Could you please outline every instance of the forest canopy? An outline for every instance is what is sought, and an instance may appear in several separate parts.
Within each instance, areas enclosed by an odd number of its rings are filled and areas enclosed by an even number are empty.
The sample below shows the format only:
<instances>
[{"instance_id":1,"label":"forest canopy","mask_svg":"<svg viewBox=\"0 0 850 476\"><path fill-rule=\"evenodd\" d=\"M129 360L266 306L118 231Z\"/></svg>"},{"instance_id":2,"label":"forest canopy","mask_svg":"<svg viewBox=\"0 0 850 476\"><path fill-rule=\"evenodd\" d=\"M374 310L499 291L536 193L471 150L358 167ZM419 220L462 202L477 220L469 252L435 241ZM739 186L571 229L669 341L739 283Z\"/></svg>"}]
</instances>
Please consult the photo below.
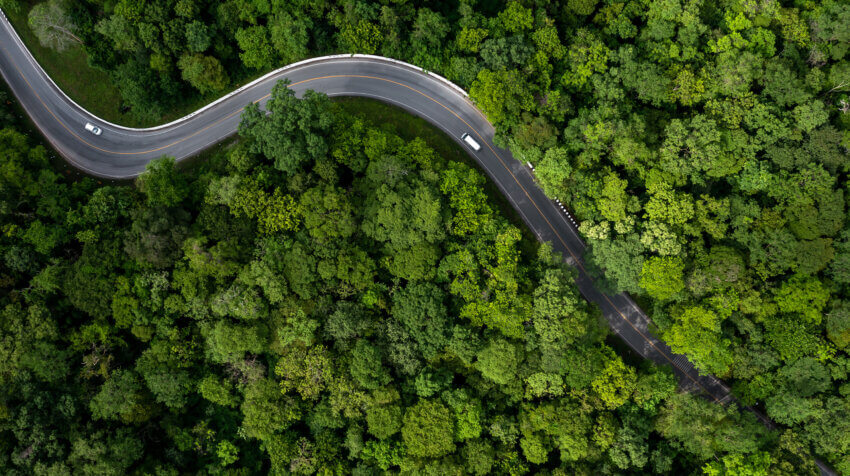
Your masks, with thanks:
<instances>
[{"instance_id":1,"label":"forest canopy","mask_svg":"<svg viewBox=\"0 0 850 476\"><path fill-rule=\"evenodd\" d=\"M733 465L760 468L813 468L811 457L795 433L771 433L752 416L676 390L676 379L669 369L629 364L606 343L607 328L598 311L578 295L572 272L546 245L522 244L522 234L483 191L483 175L464 163L445 160L419 138L408 140L333 105L324 95L308 94L301 101L281 82L274 90L267 116L253 106L244 112L240 137L191 170L179 171L170 157L152 162L134 185L98 185L91 179L69 182L51 170L47 151L9 124L0 133L6 158L0 171L2 207L0 327L0 466L5 474L255 474L374 473L382 471L440 474L512 474L632 471L668 474ZM289 122L316 126L294 130L276 127ZM292 145L310 143L312 153ZM289 150L294 156L268 153Z\"/></svg>"},{"instance_id":2,"label":"forest canopy","mask_svg":"<svg viewBox=\"0 0 850 476\"><path fill-rule=\"evenodd\" d=\"M154 344L162 317L206 312L225 323L189 320L198 333L185 352L226 367L238 356L275 370L281 349L303 344L302 361L352 364L351 387L374 393L403 375L394 360L446 363L446 352L506 396L491 400L514 410L514 423L490 423L483 440L428 441L411 450L405 441L453 425L459 404L442 395L448 380L437 372L413 381L437 389L426 397L402 388L371 416L382 439L357 420L362 434L406 446L363 446L384 464L415 459L485 461L494 450L492 471L519 472L543 461L574 465L568 471L677 471L656 461L673 461L719 475L739 468L797 475L812 469L800 455L811 449L843 473L850 473L850 230L847 205L850 133L850 5L841 0L586 0L485 2L208 0L2 1L0 7L26 10L35 34L56 50L81 43L92 67L109 72L129 113L150 122L202 94L214 96L253 76L302 58L336 52L380 53L438 72L465 88L497 128L497 140L522 161L533 163L541 188L573 212L589 248L586 260L605 289L632 293L651 317L658 335L702 370L729 381L742 403L760 408L783 429L770 443L753 437L757 430L687 396L660 396L627 432L623 407L635 403L627 388L664 387L639 383L652 371L621 366L602 349L593 310L577 300L536 296L545 288L575 294L565 271L548 258L516 253L519 235L480 194L483 176L468 168L442 161L419 142L385 138L371 125L337 117L318 95L299 106L279 90L280 107L302 113L311 126L301 130L291 116L247 111L239 145L210 167L183 177L166 161L155 163L136 188L57 183L55 195L39 196L54 175L41 151L16 132L4 132L6 194L3 262L9 296L49 293L38 312L21 296L10 322L53 322L58 303L74 311L60 321L86 335L41 326L37 339L82 339L77 343L34 344L6 360L32 378L66 382L63 352L86 356L115 396L150 385L131 350L94 352ZM245 413L251 438L315 455L334 444L269 429L284 426L301 432L297 382L278 397L269 383L249 388L235 376L231 387L210 379L204 388L226 408L243 409L243 400L280 409L272 426L254 420L265 412ZM575 405L593 410L582 418L599 441L545 434ZM148 395L121 409L97 406L99 415L143 426L142 414L163 403ZM481 334L474 350L440 347L440 339L468 339L436 323L458 320ZM592 375L614 375L612 384L551 370L590 359ZM530 368L536 368L530 400L549 405L519 416L516 395L526 395ZM537 305L569 310L566 324L539 324ZM620 437L651 444L644 452L599 449ZM384 320L375 308L399 322L383 335L365 323ZM329 334L324 320L350 313L358 318L336 318L347 333ZM280 331L277 318L298 331L266 350ZM338 314L327 298L364 305ZM348 442L348 425L326 427L313 423ZM705 434L693 436L697 417L714 422ZM272 462L295 461L282 449L269 453ZM417 343L405 352L393 350L408 334ZM472 397L491 402L466 376ZM15 193L28 182L33 192L24 201ZM574 390L583 389L599 400L588 404ZM169 375L193 374L173 362ZM102 436L127 443L131 432ZM415 175L394 175L415 165ZM733 449L718 442L741 439ZM166 361L152 353L144 362ZM362 248L336 249L357 241Z\"/></svg>"}]
</instances>

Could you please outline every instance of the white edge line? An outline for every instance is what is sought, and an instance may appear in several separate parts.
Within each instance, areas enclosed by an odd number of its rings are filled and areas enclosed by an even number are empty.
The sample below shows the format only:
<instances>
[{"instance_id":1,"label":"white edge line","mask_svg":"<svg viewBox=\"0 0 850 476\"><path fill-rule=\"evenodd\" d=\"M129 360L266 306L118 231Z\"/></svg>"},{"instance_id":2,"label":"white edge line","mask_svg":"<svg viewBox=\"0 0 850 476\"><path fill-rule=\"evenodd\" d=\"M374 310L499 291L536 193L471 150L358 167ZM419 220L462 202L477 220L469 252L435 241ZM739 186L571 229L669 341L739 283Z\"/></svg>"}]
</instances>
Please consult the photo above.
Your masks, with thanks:
<instances>
[{"instance_id":1,"label":"white edge line","mask_svg":"<svg viewBox=\"0 0 850 476\"><path fill-rule=\"evenodd\" d=\"M123 126L101 119L76 103L63 91L43 69L20 38L17 32L6 17L4 12L0 8L0 15L9 28L13 36L22 47L29 60L35 64L38 70L46 77L59 93L80 110L88 114L94 119L112 127L130 131L147 132L170 127L185 121L219 104L237 94L284 71L308 64L332 59L351 58L362 58L394 64L419 71L430 76L449 87L462 96L469 99L469 94L460 87L442 76L406 62L390 58L375 55L359 54L342 54L311 58L287 65L270 72L195 111L183 117L169 123L148 128L134 128ZM578 237L578 233L570 227L568 228ZM583 240L579 236L579 241L584 244ZM486 125L490 125L489 120Z\"/></svg>"},{"instance_id":2,"label":"white edge line","mask_svg":"<svg viewBox=\"0 0 850 476\"><path fill-rule=\"evenodd\" d=\"M428 75L449 87L462 96L469 99L469 94L462 88L442 76L419 67L396 59L374 55L352 53L348 54L340 54L311 58L287 65L272 71L244 85L197 110L192 112L187 115L166 124L145 128L132 128L112 123L93 114L75 102L59 87L34 58L0 8L0 15L9 28L15 38L31 61L60 93L71 103L79 109L90 115L95 120L114 128L140 132L148 132L173 126L183 122L221 103L245 90L250 88L257 84L288 70L309 64L333 59L350 58L361 58L394 64L422 72L424 74Z\"/></svg>"},{"instance_id":3,"label":"white edge line","mask_svg":"<svg viewBox=\"0 0 850 476\"><path fill-rule=\"evenodd\" d=\"M411 64L395 59L375 55L359 54L346 54L330 55L308 59L287 65L271 72L245 85L193 112L183 117L169 123L148 128L133 128L115 124L98 117L76 103L59 87L34 58L29 50L22 41L14 28L8 20L4 12L0 8L0 16L4 22L8 24L9 29L28 57L38 68L41 72L65 98L79 109L87 113L96 120L115 128L120 129L143 132L161 129L175 125L185 121L200 113L205 111L241 92L286 70L312 63L321 61L348 57L369 59L396 64L419 71L430 76L443 83L469 100L469 94L457 85L442 76ZM632 306L640 311L631 299L626 299ZM712 376L718 383L719 380ZM727 394L725 399L732 394ZM580 237L578 241L583 242Z\"/></svg>"},{"instance_id":4,"label":"white edge line","mask_svg":"<svg viewBox=\"0 0 850 476\"><path fill-rule=\"evenodd\" d=\"M183 117L169 123L148 128L133 128L111 123L93 114L73 101L53 80L43 69L20 38L17 32L6 17L4 12L0 8L0 15L28 58L48 80L60 94L80 110L88 114L94 119L112 127L129 131L148 132L170 127L183 122L217 105L239 93L286 70L312 63L333 59L350 58L362 58L394 64L419 71L432 77L450 88L465 98L469 99L469 95L465 90L442 76L406 62L390 58L375 55L359 54L342 54L311 58L287 65L270 72L193 112ZM579 238L579 242L584 244L584 242L575 230L568 226L571 232ZM71 161L79 168L86 169ZM486 120L487 125L492 125Z\"/></svg>"}]
</instances>

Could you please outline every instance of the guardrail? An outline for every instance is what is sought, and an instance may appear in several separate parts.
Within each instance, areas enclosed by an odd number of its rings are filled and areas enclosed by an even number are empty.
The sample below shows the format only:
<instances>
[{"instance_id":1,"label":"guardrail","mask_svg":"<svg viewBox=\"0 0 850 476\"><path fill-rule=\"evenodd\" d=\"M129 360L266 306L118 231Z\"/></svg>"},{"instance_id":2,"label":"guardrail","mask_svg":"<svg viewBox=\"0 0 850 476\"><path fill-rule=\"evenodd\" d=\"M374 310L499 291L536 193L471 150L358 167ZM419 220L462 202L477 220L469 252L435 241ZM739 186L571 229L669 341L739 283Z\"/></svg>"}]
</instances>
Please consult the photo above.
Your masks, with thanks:
<instances>
[{"instance_id":1,"label":"guardrail","mask_svg":"<svg viewBox=\"0 0 850 476\"><path fill-rule=\"evenodd\" d=\"M578 225L576 221L570 212L564 206L559 199L552 199L553 203L559 208L576 229L578 229ZM534 176L536 181L536 176L535 169L533 165L530 161L526 161L526 163L531 172L532 176Z\"/></svg>"},{"instance_id":2,"label":"guardrail","mask_svg":"<svg viewBox=\"0 0 850 476\"><path fill-rule=\"evenodd\" d=\"M28 58L48 80L58 92L81 111L87 113L95 120L115 128L140 132L157 130L173 126L189 119L229 99L243 91L286 71L312 63L344 58L360 58L383 62L418 71L431 77L448 87L468 101L469 97L467 92L447 79L437 74L408 63L390 58L373 55L357 54L346 54L332 55L308 59L285 66L268 73L257 79L233 91L203 107L181 118L166 124L149 128L131 128L106 121L92 114L72 100L53 80L41 67L26 47L1 8L0 18L7 26L15 39ZM710 377L715 383L724 387L727 391L720 403L727 404L734 400L725 384L714 376ZM823 475L832 476L837 474L818 458L814 460ZM556 199L552 202L557 205L576 229L578 224L560 201ZM772 423L769 418L751 408L747 408L755 413L757 417L770 427ZM531 162L526 163L534 176L534 168Z\"/></svg>"}]
</instances>

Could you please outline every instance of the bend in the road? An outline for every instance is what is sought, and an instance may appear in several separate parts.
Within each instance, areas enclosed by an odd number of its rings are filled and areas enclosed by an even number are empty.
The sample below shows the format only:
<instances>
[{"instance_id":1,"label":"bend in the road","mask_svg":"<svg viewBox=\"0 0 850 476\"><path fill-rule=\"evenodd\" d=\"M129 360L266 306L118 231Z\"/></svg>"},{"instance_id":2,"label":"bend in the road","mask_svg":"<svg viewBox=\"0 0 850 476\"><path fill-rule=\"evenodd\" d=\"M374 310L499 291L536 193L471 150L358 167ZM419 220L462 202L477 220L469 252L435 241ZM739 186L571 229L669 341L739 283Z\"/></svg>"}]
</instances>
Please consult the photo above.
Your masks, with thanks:
<instances>
[{"instance_id":1,"label":"bend in the road","mask_svg":"<svg viewBox=\"0 0 850 476\"><path fill-rule=\"evenodd\" d=\"M608 295L598 290L584 266L585 245L574 225L556 203L543 194L530 170L514 158L511 153L493 144L494 128L471 102L463 90L446 79L401 61L366 55L338 55L307 60L277 70L172 123L145 129L134 129L110 123L94 116L66 96L41 68L0 11L0 72L37 127L59 153L74 165L92 174L112 178L131 178L141 173L148 162L163 155L170 155L180 160L191 156L235 132L239 122L239 114L247 104L266 102L274 83L285 78L291 80L290 87L299 95L309 88L333 96L363 96L391 103L425 119L445 132L463 147L460 134L471 131L486 147L478 152L466 149L499 188L539 240L550 243L579 272L575 283L585 298L598 305L613 331L640 355L662 365L671 365L684 388L702 391L715 402L726 404L734 401L730 388L714 377L700 374L685 356L674 354L671 348L649 331L649 317L625 294ZM105 130L101 136L90 135L82 127L87 122L95 123ZM833 474L820 463L823 474Z\"/></svg>"},{"instance_id":2,"label":"bend in the road","mask_svg":"<svg viewBox=\"0 0 850 476\"><path fill-rule=\"evenodd\" d=\"M542 193L529 170L513 158L509 152L492 144L494 129L460 88L442 78L401 62L385 58L345 55L313 59L280 69L173 123L149 129L129 129L100 120L68 98L39 66L5 19L0 19L0 71L36 125L60 153L73 164L91 173L112 178L130 178L142 172L146 163L166 153L182 160L236 131L241 110L249 103L266 101L272 86L280 79L292 79L290 87L300 93L309 88L331 95L353 94L390 101L437 125L460 143L459 136L466 131L474 133L486 147L479 152L469 151L518 211L527 225L541 240L551 242L579 271L578 285L585 297L599 305L615 331L638 353L659 363L671 365L687 385L704 389L716 402L729 400L729 389L713 379L700 375L683 356L677 356L648 330L648 319L626 295L607 296L596 289L583 264L584 245L575 228L553 202ZM89 135L82 126L87 122L97 123L104 131L102 136Z\"/></svg>"}]
</instances>

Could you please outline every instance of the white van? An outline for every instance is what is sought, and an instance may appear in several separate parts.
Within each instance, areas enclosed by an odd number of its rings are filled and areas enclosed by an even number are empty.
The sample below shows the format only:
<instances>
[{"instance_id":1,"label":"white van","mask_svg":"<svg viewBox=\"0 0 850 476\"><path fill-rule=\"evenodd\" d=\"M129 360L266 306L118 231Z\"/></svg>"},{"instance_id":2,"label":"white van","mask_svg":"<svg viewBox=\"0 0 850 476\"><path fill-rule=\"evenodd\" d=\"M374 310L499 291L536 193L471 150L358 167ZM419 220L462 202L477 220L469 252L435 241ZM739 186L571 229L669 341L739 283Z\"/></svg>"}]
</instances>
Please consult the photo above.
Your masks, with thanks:
<instances>
[{"instance_id":1,"label":"white van","mask_svg":"<svg viewBox=\"0 0 850 476\"><path fill-rule=\"evenodd\" d=\"M481 149L481 145L469 134L468 133L464 133L461 137L462 140L475 151L479 151Z\"/></svg>"},{"instance_id":2,"label":"white van","mask_svg":"<svg viewBox=\"0 0 850 476\"><path fill-rule=\"evenodd\" d=\"M100 128L90 123L86 123L85 128L88 131L95 135L101 135L102 131Z\"/></svg>"}]
</instances>

